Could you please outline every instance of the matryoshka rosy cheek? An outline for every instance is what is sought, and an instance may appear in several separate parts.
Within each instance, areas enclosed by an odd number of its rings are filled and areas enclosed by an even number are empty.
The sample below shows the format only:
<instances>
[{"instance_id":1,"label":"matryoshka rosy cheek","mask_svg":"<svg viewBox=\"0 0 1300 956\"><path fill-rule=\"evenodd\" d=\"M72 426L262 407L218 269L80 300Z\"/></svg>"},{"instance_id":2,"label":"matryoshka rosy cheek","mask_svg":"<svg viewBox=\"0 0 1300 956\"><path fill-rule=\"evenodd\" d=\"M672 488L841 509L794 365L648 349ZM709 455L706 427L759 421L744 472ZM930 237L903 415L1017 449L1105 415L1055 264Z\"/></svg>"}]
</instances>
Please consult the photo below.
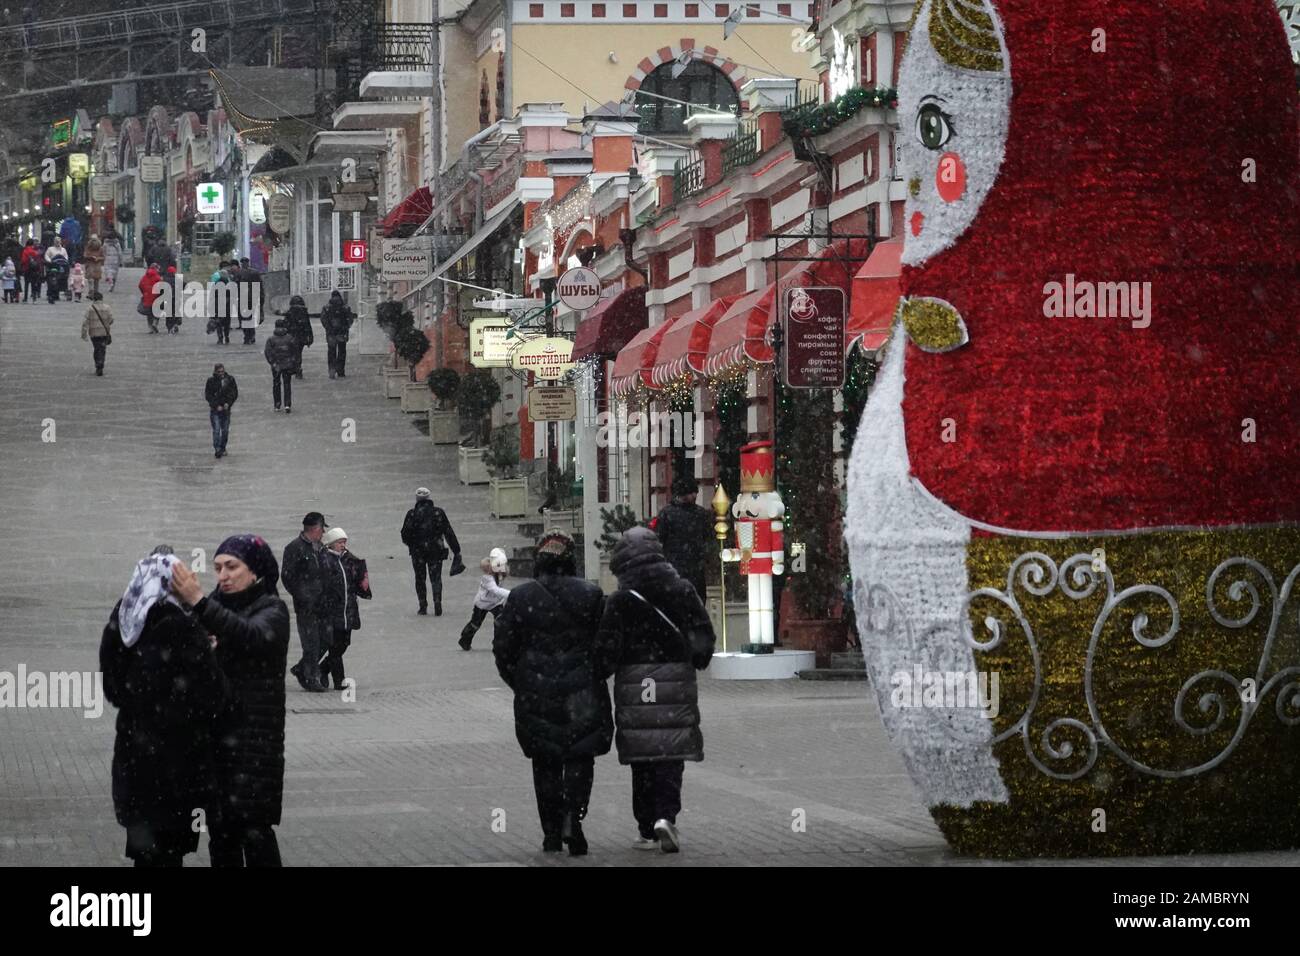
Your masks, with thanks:
<instances>
[{"instance_id":1,"label":"matryoshka rosy cheek","mask_svg":"<svg viewBox=\"0 0 1300 956\"><path fill-rule=\"evenodd\" d=\"M1005 155L1011 87L1008 59L994 0L923 0L900 71L899 106L904 172L909 181L905 218L907 224L903 263L916 266L950 246L969 228L992 187ZM960 37L951 29L954 22L963 24ZM971 34L972 23L981 29Z\"/></svg>"}]
</instances>

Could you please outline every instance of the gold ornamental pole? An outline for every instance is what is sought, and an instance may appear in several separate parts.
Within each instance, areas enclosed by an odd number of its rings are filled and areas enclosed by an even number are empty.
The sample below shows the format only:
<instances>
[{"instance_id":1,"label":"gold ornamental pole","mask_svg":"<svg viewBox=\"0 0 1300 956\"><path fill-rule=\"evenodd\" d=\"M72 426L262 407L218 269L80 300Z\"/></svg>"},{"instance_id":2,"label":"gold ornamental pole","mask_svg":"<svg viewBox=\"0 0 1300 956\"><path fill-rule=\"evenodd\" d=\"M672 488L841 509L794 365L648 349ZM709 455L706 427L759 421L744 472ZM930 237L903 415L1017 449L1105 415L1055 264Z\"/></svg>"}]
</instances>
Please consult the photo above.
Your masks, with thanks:
<instances>
[{"instance_id":1,"label":"gold ornamental pole","mask_svg":"<svg viewBox=\"0 0 1300 956\"><path fill-rule=\"evenodd\" d=\"M727 652L727 615L725 577L726 561L723 556L728 530L727 515L732 504L719 480L711 504L717 519L714 525L715 536L719 542L721 606L720 610L723 654Z\"/></svg>"}]
</instances>

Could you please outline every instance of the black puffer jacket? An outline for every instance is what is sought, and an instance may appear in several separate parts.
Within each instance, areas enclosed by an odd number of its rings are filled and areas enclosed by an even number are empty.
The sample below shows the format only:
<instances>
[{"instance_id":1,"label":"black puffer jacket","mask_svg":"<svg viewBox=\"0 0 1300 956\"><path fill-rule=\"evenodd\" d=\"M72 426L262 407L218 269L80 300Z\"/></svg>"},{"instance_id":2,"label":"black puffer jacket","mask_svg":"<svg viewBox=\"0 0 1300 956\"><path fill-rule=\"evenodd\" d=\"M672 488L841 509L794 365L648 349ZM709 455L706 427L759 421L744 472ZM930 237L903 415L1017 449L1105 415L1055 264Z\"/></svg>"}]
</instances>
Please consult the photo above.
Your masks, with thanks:
<instances>
[{"instance_id":1,"label":"black puffer jacket","mask_svg":"<svg viewBox=\"0 0 1300 956\"><path fill-rule=\"evenodd\" d=\"M311 346L314 342L314 333L310 319L310 315L304 306L292 305L284 316L284 321L289 335L299 343L299 356L303 347Z\"/></svg>"},{"instance_id":2,"label":"black puffer jacket","mask_svg":"<svg viewBox=\"0 0 1300 956\"><path fill-rule=\"evenodd\" d=\"M712 534L712 516L703 508L693 503L683 505L675 501L662 510L655 521L653 530L659 538L666 558L679 575L691 583L703 601L705 594L705 561L711 556L715 559Z\"/></svg>"},{"instance_id":3,"label":"black puffer jacket","mask_svg":"<svg viewBox=\"0 0 1300 956\"><path fill-rule=\"evenodd\" d=\"M290 630L288 610L273 586L258 583L240 593L227 595L216 590L194 609L201 624L218 637L216 658L231 686L231 702L219 722L217 765L223 821L261 826L279 824L281 817L285 758L285 679Z\"/></svg>"},{"instance_id":4,"label":"black puffer jacket","mask_svg":"<svg viewBox=\"0 0 1300 956\"><path fill-rule=\"evenodd\" d=\"M361 626L358 603L358 598L370 600L372 595L367 582L363 589L362 583L367 577L365 561L345 550L341 555L325 547L320 553L319 559L322 577L322 595L319 607L321 617L335 630L357 631Z\"/></svg>"},{"instance_id":5,"label":"black puffer jacket","mask_svg":"<svg viewBox=\"0 0 1300 956\"><path fill-rule=\"evenodd\" d=\"M450 552L460 553L461 548L445 511L426 498L417 501L416 506L407 512L401 532L401 539L411 554L434 560L444 560Z\"/></svg>"},{"instance_id":6,"label":"black puffer jacket","mask_svg":"<svg viewBox=\"0 0 1300 956\"><path fill-rule=\"evenodd\" d=\"M328 340L344 342L348 341L350 328L355 318L355 314L346 306L338 292L332 294L329 302L321 312L320 319Z\"/></svg>"},{"instance_id":7,"label":"black puffer jacket","mask_svg":"<svg viewBox=\"0 0 1300 956\"><path fill-rule=\"evenodd\" d=\"M116 819L125 827L146 824L184 839L186 853L198 848L198 832L192 828L194 810L203 809L209 825L219 819L215 757L217 721L227 701L228 685L212 652L205 632L177 606L161 601L150 609L142 634L130 649L122 643L118 602L101 637L100 660L106 698L118 709L112 771L112 790Z\"/></svg>"},{"instance_id":8,"label":"black puffer jacket","mask_svg":"<svg viewBox=\"0 0 1300 956\"><path fill-rule=\"evenodd\" d=\"M264 347L264 355L268 363L275 369L281 372L297 372L301 367L302 347L298 340L285 329L276 329L274 333L267 341Z\"/></svg>"},{"instance_id":9,"label":"black puffer jacket","mask_svg":"<svg viewBox=\"0 0 1300 956\"><path fill-rule=\"evenodd\" d=\"M593 656L596 631L600 621L604 596L596 585L576 577L547 575L512 589L495 622L493 648L500 676L515 692L514 714L517 738L526 758L551 760L582 756L597 756L610 751L613 727L608 690L604 679L595 673Z\"/></svg>"},{"instance_id":10,"label":"black puffer jacket","mask_svg":"<svg viewBox=\"0 0 1300 956\"><path fill-rule=\"evenodd\" d=\"M704 759L695 671L709 666L715 638L709 617L692 584L681 578L667 561L655 534L647 528L634 528L626 532L614 550L610 566L619 579L619 590L607 599L599 631L597 665L599 677L615 676L614 692L617 726L616 740L620 763Z\"/></svg>"}]
</instances>

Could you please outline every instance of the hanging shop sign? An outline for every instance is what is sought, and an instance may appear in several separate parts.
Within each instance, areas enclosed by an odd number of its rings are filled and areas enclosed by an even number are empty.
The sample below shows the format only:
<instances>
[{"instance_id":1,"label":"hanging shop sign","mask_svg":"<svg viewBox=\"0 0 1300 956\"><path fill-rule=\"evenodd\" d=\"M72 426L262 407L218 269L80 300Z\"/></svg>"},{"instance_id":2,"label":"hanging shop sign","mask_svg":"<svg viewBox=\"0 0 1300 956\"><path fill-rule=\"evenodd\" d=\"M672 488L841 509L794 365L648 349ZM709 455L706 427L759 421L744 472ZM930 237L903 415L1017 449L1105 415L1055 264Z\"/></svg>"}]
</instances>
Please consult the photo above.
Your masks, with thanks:
<instances>
[{"instance_id":1,"label":"hanging shop sign","mask_svg":"<svg viewBox=\"0 0 1300 956\"><path fill-rule=\"evenodd\" d=\"M509 319L496 316L489 316L473 319L470 323L470 360L472 365L479 368L510 367L511 352L534 337L528 333L517 331Z\"/></svg>"},{"instance_id":2,"label":"hanging shop sign","mask_svg":"<svg viewBox=\"0 0 1300 956\"><path fill-rule=\"evenodd\" d=\"M91 184L91 197L93 202L102 203L114 201L114 188L113 183L109 180L96 177Z\"/></svg>"},{"instance_id":3,"label":"hanging shop sign","mask_svg":"<svg viewBox=\"0 0 1300 956\"><path fill-rule=\"evenodd\" d=\"M72 134L72 123L71 119L63 119L52 124L51 133L51 144L56 148L60 148L68 145L71 140Z\"/></svg>"},{"instance_id":4,"label":"hanging shop sign","mask_svg":"<svg viewBox=\"0 0 1300 956\"><path fill-rule=\"evenodd\" d=\"M267 207L268 225L273 232L279 235L284 235L290 231L293 217L293 202L291 197L282 194L278 194L270 198Z\"/></svg>"},{"instance_id":5,"label":"hanging shop sign","mask_svg":"<svg viewBox=\"0 0 1300 956\"><path fill-rule=\"evenodd\" d=\"M579 311L594 307L600 299L601 285L599 277L594 270L583 267L577 267L568 270L562 275L557 285L557 293L562 303L572 310Z\"/></svg>"},{"instance_id":6,"label":"hanging shop sign","mask_svg":"<svg viewBox=\"0 0 1300 956\"><path fill-rule=\"evenodd\" d=\"M85 153L73 153L68 155L68 172L71 177L75 179L84 179L89 176L90 168L90 162L89 155Z\"/></svg>"},{"instance_id":7,"label":"hanging shop sign","mask_svg":"<svg viewBox=\"0 0 1300 956\"><path fill-rule=\"evenodd\" d=\"M140 180L144 183L155 184L163 182L164 176L164 159L159 156L142 156L139 161Z\"/></svg>"},{"instance_id":8,"label":"hanging shop sign","mask_svg":"<svg viewBox=\"0 0 1300 956\"><path fill-rule=\"evenodd\" d=\"M267 207L269 196L266 190L261 187L255 187L249 191L249 221L253 224L265 224L267 220Z\"/></svg>"},{"instance_id":9,"label":"hanging shop sign","mask_svg":"<svg viewBox=\"0 0 1300 956\"><path fill-rule=\"evenodd\" d=\"M342 261L348 263L364 263L367 258L367 243L363 240L349 240L343 243L342 257Z\"/></svg>"},{"instance_id":10,"label":"hanging shop sign","mask_svg":"<svg viewBox=\"0 0 1300 956\"><path fill-rule=\"evenodd\" d=\"M797 388L840 388L844 383L845 294L841 289L829 287L789 288L785 293L785 313L787 317L784 354L787 386Z\"/></svg>"},{"instance_id":11,"label":"hanging shop sign","mask_svg":"<svg viewBox=\"0 0 1300 956\"><path fill-rule=\"evenodd\" d=\"M224 187L222 183L207 182L198 184L196 189L197 205L198 212L202 214L214 214L223 212L225 208Z\"/></svg>"},{"instance_id":12,"label":"hanging shop sign","mask_svg":"<svg viewBox=\"0 0 1300 956\"><path fill-rule=\"evenodd\" d=\"M573 340L559 337L541 337L526 343L511 354L511 367L521 371L532 371L539 380L550 381L559 379L574 368L576 364L572 359Z\"/></svg>"},{"instance_id":13,"label":"hanging shop sign","mask_svg":"<svg viewBox=\"0 0 1300 956\"><path fill-rule=\"evenodd\" d=\"M429 276L433 267L433 252L430 243L417 239L384 239L381 270L381 279L387 282L421 280Z\"/></svg>"},{"instance_id":14,"label":"hanging shop sign","mask_svg":"<svg viewBox=\"0 0 1300 956\"><path fill-rule=\"evenodd\" d=\"M574 387L550 386L540 386L527 389L528 420L535 422L554 421L571 421L576 419L577 410L576 393Z\"/></svg>"},{"instance_id":15,"label":"hanging shop sign","mask_svg":"<svg viewBox=\"0 0 1300 956\"><path fill-rule=\"evenodd\" d=\"M334 213L343 213L364 212L368 207L371 195L377 193L377 185L372 179L366 178L354 182L341 184L332 194L331 199Z\"/></svg>"}]
</instances>

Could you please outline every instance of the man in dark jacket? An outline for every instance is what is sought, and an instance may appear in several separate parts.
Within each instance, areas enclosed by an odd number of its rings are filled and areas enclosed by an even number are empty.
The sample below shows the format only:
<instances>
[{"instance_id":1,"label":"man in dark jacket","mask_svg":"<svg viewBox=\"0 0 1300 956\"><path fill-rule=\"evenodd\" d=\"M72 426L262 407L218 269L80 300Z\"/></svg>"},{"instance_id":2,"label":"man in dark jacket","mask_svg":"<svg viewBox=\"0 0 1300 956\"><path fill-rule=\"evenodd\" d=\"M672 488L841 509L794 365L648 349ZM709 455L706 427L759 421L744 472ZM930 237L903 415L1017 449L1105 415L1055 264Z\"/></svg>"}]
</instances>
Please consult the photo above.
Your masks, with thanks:
<instances>
[{"instance_id":1,"label":"man in dark jacket","mask_svg":"<svg viewBox=\"0 0 1300 956\"><path fill-rule=\"evenodd\" d=\"M251 268L249 258L240 258L237 269L232 270L234 280L241 285L246 284L251 287L251 293L244 294L253 305L255 315L249 316L241 314L240 325L243 336L243 345L255 344L256 329L265 313L264 290L261 280L261 274Z\"/></svg>"},{"instance_id":2,"label":"man in dark jacket","mask_svg":"<svg viewBox=\"0 0 1300 956\"><path fill-rule=\"evenodd\" d=\"M213 564L219 587L205 596L195 574L182 561L174 568L171 589L215 640L216 659L229 683L233 703L218 722L217 775L221 801L221 823L210 827L209 850L213 867L282 865L274 827L281 822L284 773L285 705L284 677L289 641L288 612L276 589L279 573L271 549L261 537L247 534L227 538L217 549Z\"/></svg>"},{"instance_id":3,"label":"man in dark jacket","mask_svg":"<svg viewBox=\"0 0 1300 956\"><path fill-rule=\"evenodd\" d=\"M274 409L280 410L283 389L283 403L286 414L291 413L292 391L292 377L301 365L301 348L292 336L283 320L276 320L274 334L268 339L264 348L264 357L271 367L272 375Z\"/></svg>"},{"instance_id":4,"label":"man in dark jacket","mask_svg":"<svg viewBox=\"0 0 1300 956\"><path fill-rule=\"evenodd\" d=\"M460 560L461 548L445 512L433 504L429 488L421 487L416 491L417 503L406 514L401 532L401 540L408 548L415 576L415 584L419 605L417 614L427 615L427 601L425 579L426 572L432 589L435 616L442 615L442 564L450 552L455 556L452 573L459 573L455 566Z\"/></svg>"},{"instance_id":5,"label":"man in dark jacket","mask_svg":"<svg viewBox=\"0 0 1300 956\"><path fill-rule=\"evenodd\" d=\"M215 457L219 459L225 456L228 439L231 409L238 396L238 390L235 378L227 374L223 364L217 363L214 367L213 375L208 379L205 388L205 397L210 409L210 420Z\"/></svg>"},{"instance_id":6,"label":"man in dark jacket","mask_svg":"<svg viewBox=\"0 0 1300 956\"><path fill-rule=\"evenodd\" d=\"M705 581L705 563L711 553L716 558L712 528L713 518L709 511L697 504L698 483L692 476L679 476L673 480L673 499L650 524L658 537L668 561L681 577L693 585L702 602L707 600Z\"/></svg>"},{"instance_id":7,"label":"man in dark jacket","mask_svg":"<svg viewBox=\"0 0 1300 956\"><path fill-rule=\"evenodd\" d=\"M612 553L610 569L618 578L619 590L607 599L598 637L597 675L603 679L613 673L617 729L616 741L620 763L632 765L633 811L640 834L634 846L648 850L657 847L667 854L681 849L675 819L681 808L681 786L685 760L702 761L703 748L695 671L706 668L711 660L715 638L706 610L690 583L682 579L668 562L656 535L650 529L638 527L625 532Z\"/></svg>"},{"instance_id":8,"label":"man in dark jacket","mask_svg":"<svg viewBox=\"0 0 1300 956\"><path fill-rule=\"evenodd\" d=\"M298 379L302 378L301 358L303 349L314 344L314 334L305 302L301 296L291 296L288 312L284 314L284 322L289 334L297 345L299 361L294 373Z\"/></svg>"},{"instance_id":9,"label":"man in dark jacket","mask_svg":"<svg viewBox=\"0 0 1300 956\"><path fill-rule=\"evenodd\" d=\"M302 533L285 547L281 563L283 581L293 600L294 611L303 657L290 670L304 690L318 693L326 689L321 683L319 666L323 647L328 645L331 632L327 632L328 625L321 614L322 593L323 589L319 553L322 548L321 541L325 526L324 515L313 511L304 516Z\"/></svg>"},{"instance_id":10,"label":"man in dark jacket","mask_svg":"<svg viewBox=\"0 0 1300 956\"><path fill-rule=\"evenodd\" d=\"M609 751L613 729L608 691L604 677L596 673L594 657L596 629L600 623L604 598L598 586L575 576L575 549L572 537L554 530L540 541L535 566L536 578L512 590L495 623L493 649L499 674L515 693L514 712L517 738L525 756L533 761L534 782L545 852L557 852L567 841L571 855L584 855L588 849L580 821L585 817L593 783L594 758Z\"/></svg>"},{"instance_id":11,"label":"man in dark jacket","mask_svg":"<svg viewBox=\"0 0 1300 956\"><path fill-rule=\"evenodd\" d=\"M333 291L327 306L323 309L320 318L327 337L329 374L330 378L345 377L346 349L350 328L356 316L346 305L340 292Z\"/></svg>"}]
</instances>

